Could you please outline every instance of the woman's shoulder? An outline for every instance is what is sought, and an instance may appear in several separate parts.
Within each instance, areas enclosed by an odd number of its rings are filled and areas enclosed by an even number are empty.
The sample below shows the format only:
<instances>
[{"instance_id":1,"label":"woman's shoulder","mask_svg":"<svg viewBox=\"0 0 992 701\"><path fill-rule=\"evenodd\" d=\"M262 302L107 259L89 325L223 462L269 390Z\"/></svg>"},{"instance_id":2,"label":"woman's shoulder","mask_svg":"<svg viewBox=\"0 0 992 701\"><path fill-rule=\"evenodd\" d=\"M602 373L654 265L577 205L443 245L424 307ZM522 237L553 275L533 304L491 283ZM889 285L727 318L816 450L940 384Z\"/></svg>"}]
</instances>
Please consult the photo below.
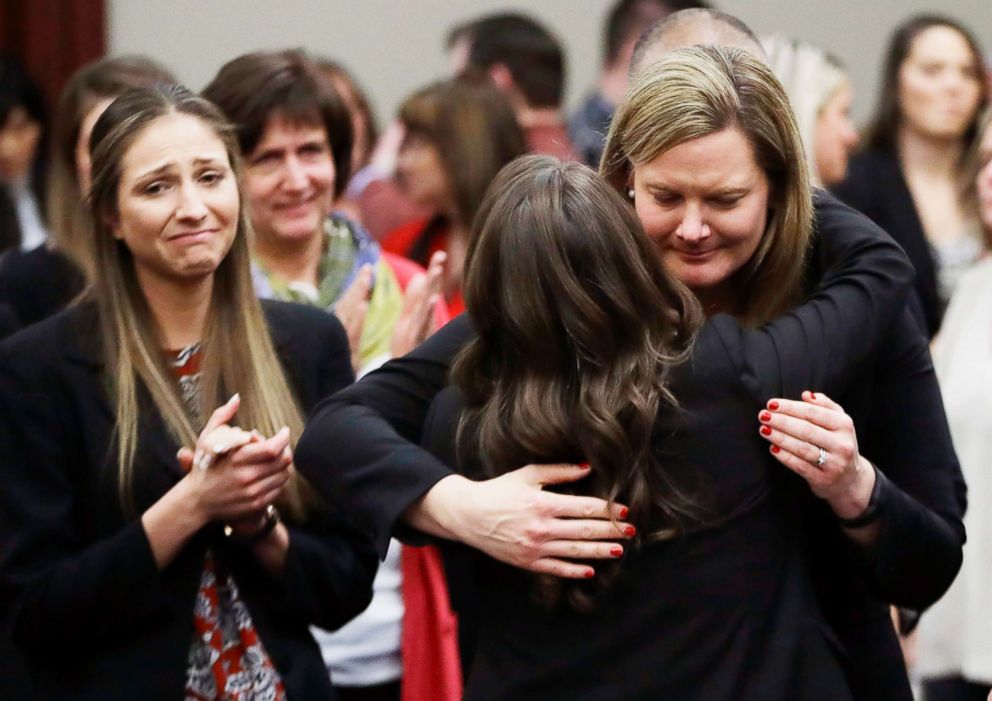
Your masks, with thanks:
<instances>
[{"instance_id":1,"label":"woman's shoulder","mask_svg":"<svg viewBox=\"0 0 992 701\"><path fill-rule=\"evenodd\" d=\"M347 347L347 337L343 328L337 318L329 312L317 306L267 299L262 299L261 303L268 327L274 343L278 346L297 341L312 342L315 338L339 340Z\"/></svg>"},{"instance_id":2,"label":"woman's shoulder","mask_svg":"<svg viewBox=\"0 0 992 701\"><path fill-rule=\"evenodd\" d=\"M69 361L96 366L101 365L100 336L95 310L90 304L82 303L71 307L15 333L0 343L0 367L21 377L50 377L53 369Z\"/></svg>"}]
</instances>

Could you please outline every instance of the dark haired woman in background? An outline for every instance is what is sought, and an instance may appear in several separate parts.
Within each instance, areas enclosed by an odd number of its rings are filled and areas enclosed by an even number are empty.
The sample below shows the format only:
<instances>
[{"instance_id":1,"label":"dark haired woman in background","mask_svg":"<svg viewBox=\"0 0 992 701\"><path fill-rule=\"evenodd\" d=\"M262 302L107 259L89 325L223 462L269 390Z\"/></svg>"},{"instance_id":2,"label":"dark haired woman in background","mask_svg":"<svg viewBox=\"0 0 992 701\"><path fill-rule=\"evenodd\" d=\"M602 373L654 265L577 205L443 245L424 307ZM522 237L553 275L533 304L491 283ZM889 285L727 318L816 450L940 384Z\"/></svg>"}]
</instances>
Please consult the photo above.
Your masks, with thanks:
<instances>
[{"instance_id":1,"label":"dark haired woman in background","mask_svg":"<svg viewBox=\"0 0 992 701\"><path fill-rule=\"evenodd\" d=\"M413 203L431 209L431 218L412 222L393 231L382 240L384 249L407 257L424 266L435 252L444 251L447 255L443 293L453 316L463 310L461 291L465 253L469 244L469 234L473 219L492 180L503 166L526 151L526 142L509 102L488 80L473 77L453 79L428 86L409 97L400 107L398 116L406 132L399 153L396 176L402 191Z\"/></svg>"},{"instance_id":2,"label":"dark haired woman in background","mask_svg":"<svg viewBox=\"0 0 992 701\"><path fill-rule=\"evenodd\" d=\"M84 271L93 268L88 258L91 248L92 227L83 199L90 182L89 140L93 125L112 100L130 88L176 82L170 72L156 62L141 56L107 57L82 67L69 80L62 93L53 123L51 157L47 189L49 240L31 250L11 251L0 263L0 302L11 305L20 326L30 325L59 311L81 292L85 284Z\"/></svg>"},{"instance_id":3,"label":"dark haired woman in background","mask_svg":"<svg viewBox=\"0 0 992 701\"><path fill-rule=\"evenodd\" d=\"M937 332L946 306L959 275L980 255L981 245L976 207L964 163L977 138L976 121L987 96L981 48L969 30L948 17L921 14L905 22L893 33L886 55L879 106L865 139L865 151L851 159L846 180L834 188L839 197L874 220L901 244L916 269L916 289L922 308L922 327L932 338Z\"/></svg>"},{"instance_id":4,"label":"dark haired woman in background","mask_svg":"<svg viewBox=\"0 0 992 701\"><path fill-rule=\"evenodd\" d=\"M309 624L338 627L367 606L376 561L365 539L322 504L292 468L292 446L305 410L352 379L346 338L339 323L321 311L293 305L258 303L251 285L248 223L240 198L238 149L229 126L215 106L180 87L134 89L114 101L98 119L92 134L92 293L85 302L9 338L0 349L0 447L4 455L0 485L0 577L15 642L24 654L42 699L236 699L334 698ZM228 426L235 416L250 432Z\"/></svg>"},{"instance_id":5,"label":"dark haired woman in background","mask_svg":"<svg viewBox=\"0 0 992 701\"><path fill-rule=\"evenodd\" d=\"M28 250L46 241L44 195L47 155L46 142L47 116L42 95L38 86L27 73L19 60L8 56L0 56L0 253L10 250Z\"/></svg>"}]
</instances>

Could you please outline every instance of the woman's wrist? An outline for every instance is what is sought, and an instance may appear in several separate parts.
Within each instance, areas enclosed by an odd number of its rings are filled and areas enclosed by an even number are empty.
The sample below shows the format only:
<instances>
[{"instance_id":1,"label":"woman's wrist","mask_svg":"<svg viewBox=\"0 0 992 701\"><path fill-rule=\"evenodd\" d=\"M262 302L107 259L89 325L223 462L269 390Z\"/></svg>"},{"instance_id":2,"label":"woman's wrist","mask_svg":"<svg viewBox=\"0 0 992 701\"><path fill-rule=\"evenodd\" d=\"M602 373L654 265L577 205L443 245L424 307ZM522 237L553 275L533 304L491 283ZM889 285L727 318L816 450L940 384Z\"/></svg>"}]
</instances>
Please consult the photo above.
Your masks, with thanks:
<instances>
[{"instance_id":1,"label":"woman's wrist","mask_svg":"<svg viewBox=\"0 0 992 701\"><path fill-rule=\"evenodd\" d=\"M427 534L451 540L461 541L461 525L462 521L460 508L468 501L469 490L474 483L461 475L453 474L441 479L425 493L423 497L409 507L404 514L404 518L410 526Z\"/></svg>"},{"instance_id":2,"label":"woman's wrist","mask_svg":"<svg viewBox=\"0 0 992 701\"><path fill-rule=\"evenodd\" d=\"M838 495L827 500L835 515L842 520L854 520L864 515L870 507L877 477L874 466L862 456L859 456L859 465L854 478L849 489Z\"/></svg>"}]
</instances>

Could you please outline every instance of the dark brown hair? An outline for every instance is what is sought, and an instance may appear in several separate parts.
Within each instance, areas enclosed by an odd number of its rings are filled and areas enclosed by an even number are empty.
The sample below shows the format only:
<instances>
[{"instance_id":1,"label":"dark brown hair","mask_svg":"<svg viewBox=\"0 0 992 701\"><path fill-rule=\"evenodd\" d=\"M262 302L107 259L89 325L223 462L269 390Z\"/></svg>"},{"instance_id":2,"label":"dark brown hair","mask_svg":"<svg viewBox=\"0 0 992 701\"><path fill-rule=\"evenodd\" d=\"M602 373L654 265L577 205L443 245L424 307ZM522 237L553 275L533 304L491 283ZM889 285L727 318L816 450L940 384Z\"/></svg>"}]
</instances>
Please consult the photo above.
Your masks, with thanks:
<instances>
[{"instance_id":1,"label":"dark brown hair","mask_svg":"<svg viewBox=\"0 0 992 701\"><path fill-rule=\"evenodd\" d=\"M912 17L898 27L891 36L885 55L879 99L875 115L867 130L864 144L865 148L895 153L897 136L902 120L902 113L899 101L899 73L903 64L911 52L916 38L925 31L934 27L946 27L958 32L968 45L973 57L976 71L981 71L984 65L983 55L976 37L961 24L948 17L935 14L923 14ZM969 151L977 137L977 120L982 108L978 108L964 136L965 154ZM983 75L979 75L977 79L980 85L980 105L984 105L988 97L988 89Z\"/></svg>"},{"instance_id":2,"label":"dark brown hair","mask_svg":"<svg viewBox=\"0 0 992 701\"><path fill-rule=\"evenodd\" d=\"M669 370L686 356L702 314L691 292L669 276L630 206L595 173L583 165L536 155L519 158L500 172L476 219L466 264L465 302L478 334L455 359L451 376L467 402L458 433L460 456L480 456L484 470L491 476L531 463L590 462L592 473L578 485L585 493L612 501L623 499L647 538L671 538L693 517L695 505L676 479L655 462L651 448L658 410L675 403L668 389ZM595 592L616 577L616 567L598 565L597 579L573 585L542 577L537 591L547 603L554 603L566 591L570 604L581 609L592 605Z\"/></svg>"},{"instance_id":3,"label":"dark brown hair","mask_svg":"<svg viewBox=\"0 0 992 701\"><path fill-rule=\"evenodd\" d=\"M563 98L565 78L565 57L559 42L549 30L534 19L518 13L503 13L486 16L470 24L465 31L470 38L469 65L474 69L485 71L497 64L501 64L507 68L529 107L537 108L559 108Z\"/></svg>"},{"instance_id":4,"label":"dark brown hair","mask_svg":"<svg viewBox=\"0 0 992 701\"><path fill-rule=\"evenodd\" d=\"M357 118L365 126L364 143L358 143L359 134L353 129L353 174L368 164L379 136L379 128L375 112L366 93L351 73L339 62L327 58L319 57L314 59L317 65L332 82L352 116Z\"/></svg>"},{"instance_id":5,"label":"dark brown hair","mask_svg":"<svg viewBox=\"0 0 992 701\"><path fill-rule=\"evenodd\" d=\"M84 119L100 100L115 98L132 88L177 82L174 76L165 68L151 59L141 56L121 56L102 59L86 65L74 74L63 89L54 118L51 165L51 171L48 183L49 227L59 249L92 277L92 261L87 257L92 249L88 240L92 235L92 225L83 202L76 161L76 148Z\"/></svg>"},{"instance_id":6,"label":"dark brown hair","mask_svg":"<svg viewBox=\"0 0 992 701\"><path fill-rule=\"evenodd\" d=\"M344 103L328 77L300 50L287 50L274 52L257 52L243 55L225 64L203 91L203 96L215 103L234 125L242 153L249 157L261 140L272 117L279 116L294 124L323 127L326 132L336 171L334 197L339 196L346 186L351 173L351 154L353 138L350 116Z\"/></svg>"},{"instance_id":7,"label":"dark brown hair","mask_svg":"<svg viewBox=\"0 0 992 701\"><path fill-rule=\"evenodd\" d=\"M470 227L490 183L504 165L526 152L525 140L508 100L485 78L466 76L433 84L419 91L404 101L399 110L399 118L409 132L424 137L436 147L447 174L460 224Z\"/></svg>"}]
</instances>

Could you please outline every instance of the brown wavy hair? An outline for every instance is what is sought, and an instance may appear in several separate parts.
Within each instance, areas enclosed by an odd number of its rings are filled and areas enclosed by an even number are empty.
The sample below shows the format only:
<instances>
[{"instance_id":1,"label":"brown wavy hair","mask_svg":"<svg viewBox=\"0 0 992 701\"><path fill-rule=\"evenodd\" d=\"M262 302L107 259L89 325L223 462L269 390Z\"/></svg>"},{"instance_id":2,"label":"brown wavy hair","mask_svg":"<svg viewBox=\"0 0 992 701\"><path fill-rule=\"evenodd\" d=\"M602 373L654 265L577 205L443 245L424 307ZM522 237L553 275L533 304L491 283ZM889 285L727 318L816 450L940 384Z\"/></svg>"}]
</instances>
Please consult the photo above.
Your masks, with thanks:
<instances>
[{"instance_id":1,"label":"brown wavy hair","mask_svg":"<svg viewBox=\"0 0 992 701\"><path fill-rule=\"evenodd\" d=\"M456 357L451 376L467 402L457 434L460 456L480 456L484 470L490 477L530 463L589 462L593 472L577 486L583 493L627 504L646 539L667 539L677 535L695 514L695 503L676 479L655 463L651 448L658 411L676 403L668 387L670 369L686 357L702 314L691 292L668 275L630 206L591 169L545 156L526 156L502 169L477 216L467 258L465 301L478 335ZM616 562L598 566L595 580L567 584L554 577L538 576L537 595L552 605L564 596L572 606L583 610L593 605L595 593L610 583L619 571Z\"/></svg>"}]
</instances>

